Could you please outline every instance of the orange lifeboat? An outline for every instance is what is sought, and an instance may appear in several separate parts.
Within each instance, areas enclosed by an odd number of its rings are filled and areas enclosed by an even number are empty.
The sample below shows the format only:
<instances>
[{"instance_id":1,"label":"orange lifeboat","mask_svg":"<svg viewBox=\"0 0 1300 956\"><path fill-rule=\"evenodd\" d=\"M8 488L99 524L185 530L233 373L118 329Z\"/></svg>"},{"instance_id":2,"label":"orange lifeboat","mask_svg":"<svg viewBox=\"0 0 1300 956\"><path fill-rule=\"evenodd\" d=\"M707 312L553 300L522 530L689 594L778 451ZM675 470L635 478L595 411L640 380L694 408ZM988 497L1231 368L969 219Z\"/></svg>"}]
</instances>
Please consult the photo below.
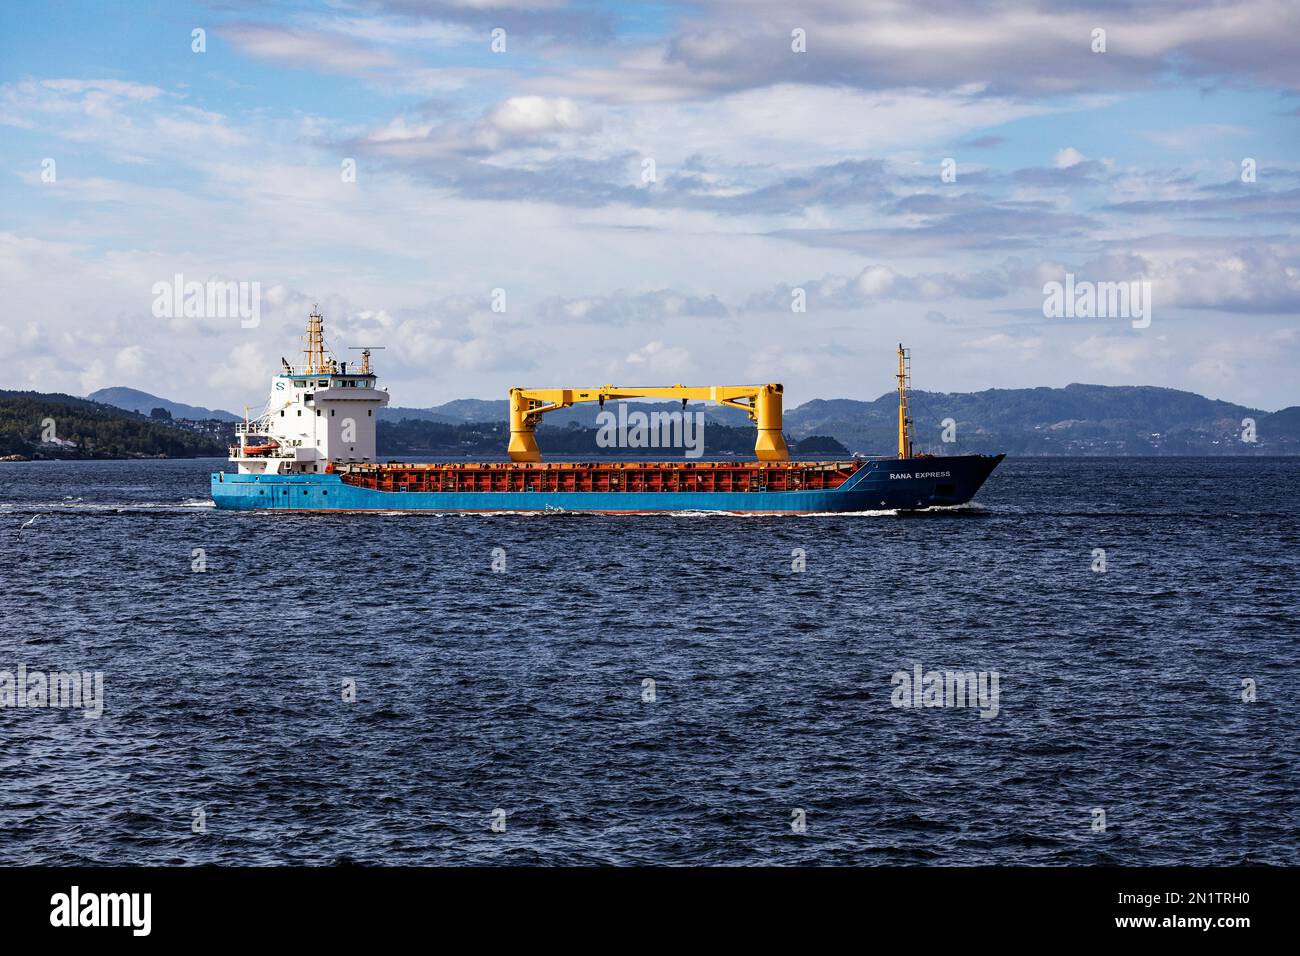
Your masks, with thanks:
<instances>
[{"instance_id":1,"label":"orange lifeboat","mask_svg":"<svg viewBox=\"0 0 1300 956\"><path fill-rule=\"evenodd\" d=\"M243 448L243 454L251 456L266 455L280 447L278 441L272 440L270 442L258 445L248 445Z\"/></svg>"}]
</instances>

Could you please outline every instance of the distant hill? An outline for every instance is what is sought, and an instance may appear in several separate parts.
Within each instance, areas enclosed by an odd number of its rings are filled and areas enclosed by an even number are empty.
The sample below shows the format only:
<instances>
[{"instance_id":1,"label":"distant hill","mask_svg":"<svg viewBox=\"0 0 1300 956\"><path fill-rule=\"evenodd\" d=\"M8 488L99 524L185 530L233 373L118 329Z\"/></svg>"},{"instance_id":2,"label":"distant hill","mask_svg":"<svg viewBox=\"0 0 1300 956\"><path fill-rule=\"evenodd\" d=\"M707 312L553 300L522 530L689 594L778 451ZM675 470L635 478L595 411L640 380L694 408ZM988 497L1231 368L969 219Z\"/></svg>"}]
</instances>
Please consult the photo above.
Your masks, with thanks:
<instances>
[{"instance_id":1,"label":"distant hill","mask_svg":"<svg viewBox=\"0 0 1300 956\"><path fill-rule=\"evenodd\" d=\"M970 393L912 392L916 450L932 453L1006 452L1015 455L1137 455L1300 454L1300 405L1271 413L1178 390L1149 386L1107 386L1072 384L1063 388L993 389ZM380 456L425 453L485 453L498 443L495 430L478 426L503 426L507 416L507 400L459 399L428 408L389 407L378 410ZM807 447L834 448L822 440L836 441L853 454L892 454L896 448L897 395L891 391L872 401L820 398L786 410L783 423L790 446L814 436L820 440ZM89 399L148 415L153 408L165 408L175 418L240 420L232 413L187 405L129 388L108 388L93 393ZM584 433L595 428L600 408L594 404L582 404L546 415L544 426L564 448L590 445ZM740 435L723 429L753 429L744 411L692 402L686 410L703 413L714 436L706 436L706 448L730 454ZM635 408L642 411L681 411L680 402L637 402ZM1244 419L1254 420L1256 442L1242 441ZM955 422L954 441L943 441L946 420ZM421 423L423 428L397 428L402 422Z\"/></svg>"},{"instance_id":2,"label":"distant hill","mask_svg":"<svg viewBox=\"0 0 1300 956\"><path fill-rule=\"evenodd\" d=\"M0 390L0 456L15 456L27 458L92 459L205 457L225 455L225 444L209 436L149 420L143 416L108 405L63 394L8 391Z\"/></svg>"},{"instance_id":3,"label":"distant hill","mask_svg":"<svg viewBox=\"0 0 1300 956\"><path fill-rule=\"evenodd\" d=\"M123 387L110 387L97 390L87 396L88 400L147 415L155 408L165 408L173 418L196 420L208 420L212 419L229 422L234 422L242 420L239 416L223 410L215 410L172 401L135 389Z\"/></svg>"},{"instance_id":4,"label":"distant hill","mask_svg":"<svg viewBox=\"0 0 1300 956\"><path fill-rule=\"evenodd\" d=\"M380 424L407 421L427 422L450 425L468 423L465 419L453 418L440 414L433 409L409 408L393 406L378 408L377 417ZM504 422L504 413L499 420ZM489 421L484 418L483 423ZM480 420L474 420L477 424Z\"/></svg>"},{"instance_id":5,"label":"distant hill","mask_svg":"<svg viewBox=\"0 0 1300 956\"><path fill-rule=\"evenodd\" d=\"M1272 413L1177 390L1148 386L1104 386L1073 384L1063 388L993 389L972 393L913 392L911 408L916 449L933 453L1004 452L1029 455L1300 454L1300 412L1295 407ZM892 391L871 402L844 400L815 400L786 412L785 428L792 437L819 434L834 436L855 451L886 454L896 448L897 397ZM1257 441L1250 444L1241 440L1246 418L1254 421ZM944 422L955 421L955 441L943 442Z\"/></svg>"},{"instance_id":6,"label":"distant hill","mask_svg":"<svg viewBox=\"0 0 1300 956\"><path fill-rule=\"evenodd\" d=\"M1270 435L1289 436L1294 439L1300 438L1300 406L1292 406L1266 416L1267 430Z\"/></svg>"},{"instance_id":7,"label":"distant hill","mask_svg":"<svg viewBox=\"0 0 1300 956\"><path fill-rule=\"evenodd\" d=\"M448 421L455 422L484 422L505 421L508 409L508 400L457 399L438 406L431 407L429 411Z\"/></svg>"}]
</instances>

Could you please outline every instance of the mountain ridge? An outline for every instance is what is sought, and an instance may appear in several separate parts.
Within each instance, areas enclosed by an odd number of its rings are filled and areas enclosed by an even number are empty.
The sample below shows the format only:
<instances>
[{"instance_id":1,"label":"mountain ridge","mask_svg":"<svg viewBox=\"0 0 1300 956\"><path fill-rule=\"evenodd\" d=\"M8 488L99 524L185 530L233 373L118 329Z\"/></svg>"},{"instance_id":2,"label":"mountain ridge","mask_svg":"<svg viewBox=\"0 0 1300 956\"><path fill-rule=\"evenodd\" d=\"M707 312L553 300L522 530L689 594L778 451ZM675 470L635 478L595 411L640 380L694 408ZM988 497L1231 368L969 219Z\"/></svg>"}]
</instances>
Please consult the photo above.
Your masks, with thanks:
<instances>
[{"instance_id":1,"label":"mountain ridge","mask_svg":"<svg viewBox=\"0 0 1300 956\"><path fill-rule=\"evenodd\" d=\"M224 452L224 444L213 436L150 419L140 414L85 398L58 393L0 390L0 459L23 460L30 458L87 459L176 458L212 456Z\"/></svg>"},{"instance_id":2,"label":"mountain ridge","mask_svg":"<svg viewBox=\"0 0 1300 956\"><path fill-rule=\"evenodd\" d=\"M933 454L997 453L1029 455L1300 454L1300 405L1269 412L1183 390L1149 385L1113 386L1072 383L1064 387L992 388L976 392L911 391L914 449ZM892 390L871 401L841 398L813 399L785 410L784 430L791 443L815 437L832 438L857 454L893 454L897 440L897 395ZM385 433L403 421L455 427L506 422L507 400L458 399L425 408L387 407L378 412L382 455ZM92 394L130 402L144 414L156 407L187 412L228 415L223 421L239 420L229 413L176 403L134 389L100 389ZM592 429L601 408L594 404L582 404L546 415L543 429ZM709 426L750 427L747 415L739 409L691 402L686 410L701 413ZM671 412L683 410L679 402L636 402L637 410Z\"/></svg>"},{"instance_id":3,"label":"mountain ridge","mask_svg":"<svg viewBox=\"0 0 1300 956\"><path fill-rule=\"evenodd\" d=\"M100 388L86 396L87 400L142 414L147 416L155 408L165 408L173 418L193 420L217 420L231 422L243 420L239 416L224 410L195 406L169 400L137 389L120 386Z\"/></svg>"}]
</instances>

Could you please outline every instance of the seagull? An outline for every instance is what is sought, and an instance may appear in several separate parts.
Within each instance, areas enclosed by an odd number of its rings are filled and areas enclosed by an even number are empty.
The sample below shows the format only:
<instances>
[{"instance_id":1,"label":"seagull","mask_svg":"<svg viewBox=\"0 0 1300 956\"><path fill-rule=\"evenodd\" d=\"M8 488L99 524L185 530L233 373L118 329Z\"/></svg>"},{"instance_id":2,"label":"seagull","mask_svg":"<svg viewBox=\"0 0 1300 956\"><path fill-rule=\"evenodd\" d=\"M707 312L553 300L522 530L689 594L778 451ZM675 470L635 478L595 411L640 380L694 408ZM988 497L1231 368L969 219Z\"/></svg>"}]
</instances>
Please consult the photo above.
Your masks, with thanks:
<instances>
[{"instance_id":1,"label":"seagull","mask_svg":"<svg viewBox=\"0 0 1300 956\"><path fill-rule=\"evenodd\" d=\"M34 523L41 514L38 513L34 515L18 529L17 534L18 537L21 541L22 531Z\"/></svg>"}]
</instances>

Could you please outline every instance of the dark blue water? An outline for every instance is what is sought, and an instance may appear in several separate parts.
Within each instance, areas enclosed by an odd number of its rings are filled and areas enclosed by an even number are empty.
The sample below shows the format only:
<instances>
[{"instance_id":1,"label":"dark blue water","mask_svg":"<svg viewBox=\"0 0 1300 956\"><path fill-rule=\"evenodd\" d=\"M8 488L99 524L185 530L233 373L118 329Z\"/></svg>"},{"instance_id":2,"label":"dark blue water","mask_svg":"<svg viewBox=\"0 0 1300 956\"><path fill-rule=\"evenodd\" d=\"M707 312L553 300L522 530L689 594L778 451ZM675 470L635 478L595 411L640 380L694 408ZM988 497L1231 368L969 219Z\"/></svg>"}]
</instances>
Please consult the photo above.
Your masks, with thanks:
<instances>
[{"instance_id":1,"label":"dark blue water","mask_svg":"<svg viewBox=\"0 0 1300 956\"><path fill-rule=\"evenodd\" d=\"M1006 461L970 509L956 513L806 517L244 515L204 507L210 462L0 464L0 667L104 672L103 719L68 710L0 709L0 863L463 863L864 864L881 863L1182 864L1299 863L1300 460L1044 460ZM892 707L892 673L923 667L999 672L999 714L989 720L973 709ZM494 547L506 549L506 573L490 571ZM1106 549L1107 572L1091 571L1094 548ZM1242 679L1256 681L1258 700L1242 702ZM790 571L794 548L806 551L807 571ZM490 830L495 809L507 811L505 833ZM191 570L194 548L206 552L206 573ZM207 833L192 833L195 809L203 809ZM1106 811L1106 831L1093 832L1094 808ZM642 702L644 679L655 680L655 702ZM794 810L805 811L806 833L791 829ZM357 701L342 700L346 679L356 681Z\"/></svg>"}]
</instances>

